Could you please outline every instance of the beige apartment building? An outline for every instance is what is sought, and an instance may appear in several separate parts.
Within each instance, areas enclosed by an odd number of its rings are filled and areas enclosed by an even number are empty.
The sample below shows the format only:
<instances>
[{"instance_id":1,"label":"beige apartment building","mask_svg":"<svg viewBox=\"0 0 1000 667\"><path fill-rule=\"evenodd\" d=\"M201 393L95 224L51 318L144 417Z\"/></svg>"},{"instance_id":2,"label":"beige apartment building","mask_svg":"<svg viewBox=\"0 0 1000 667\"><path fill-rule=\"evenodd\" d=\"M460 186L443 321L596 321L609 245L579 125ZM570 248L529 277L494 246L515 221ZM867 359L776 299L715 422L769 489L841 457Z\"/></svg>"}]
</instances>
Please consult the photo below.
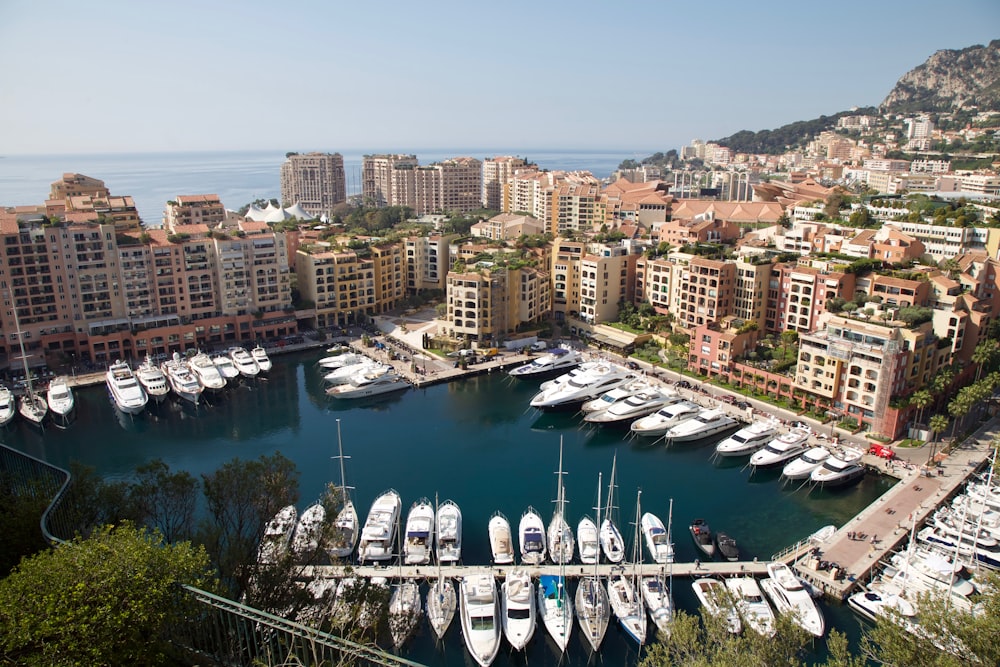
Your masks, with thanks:
<instances>
[{"instance_id":1,"label":"beige apartment building","mask_svg":"<svg viewBox=\"0 0 1000 667\"><path fill-rule=\"evenodd\" d=\"M498 268L447 274L447 308L446 323L441 326L443 334L454 339L466 339L470 342L495 344L506 335L525 323L538 322L547 317L550 311L551 288L549 274L528 266L517 269Z\"/></svg>"},{"instance_id":2,"label":"beige apartment building","mask_svg":"<svg viewBox=\"0 0 1000 667\"><path fill-rule=\"evenodd\" d=\"M695 256L690 261L686 269L682 271L677 318L682 327L693 330L697 327L716 321L732 313L735 298L736 278L736 265L732 262L716 260Z\"/></svg>"},{"instance_id":3,"label":"beige apartment building","mask_svg":"<svg viewBox=\"0 0 1000 667\"><path fill-rule=\"evenodd\" d=\"M197 225L202 224L211 227L215 227L223 223L226 219L226 211L217 194L202 194L198 195L180 195L174 200L168 201L165 208L163 222L164 228L171 231L176 227L187 225Z\"/></svg>"},{"instance_id":4,"label":"beige apartment building","mask_svg":"<svg viewBox=\"0 0 1000 667\"><path fill-rule=\"evenodd\" d=\"M589 244L579 264L579 319L590 324L595 324L617 320L620 303L632 299L632 286L635 273L635 265L638 255L629 255L627 247L596 244Z\"/></svg>"},{"instance_id":5,"label":"beige apartment building","mask_svg":"<svg viewBox=\"0 0 1000 667\"><path fill-rule=\"evenodd\" d=\"M415 155L371 155L364 157L362 172L363 198L367 205L378 207L403 206L411 208L416 215L450 212L465 213L481 208L482 192L482 165L480 161L469 157L459 157L426 166L420 166Z\"/></svg>"},{"instance_id":6,"label":"beige apartment building","mask_svg":"<svg viewBox=\"0 0 1000 667\"><path fill-rule=\"evenodd\" d=\"M446 285L446 277L450 268L449 237L433 235L431 236L409 237L405 240L405 289L408 294L414 294L422 290L429 289L444 290Z\"/></svg>"},{"instance_id":7,"label":"beige apartment building","mask_svg":"<svg viewBox=\"0 0 1000 667\"><path fill-rule=\"evenodd\" d=\"M312 152L303 154L290 154L281 166L280 173L280 192L283 206L300 205L302 209L315 216L332 216L334 208L346 201L346 179L342 154L336 153L327 153Z\"/></svg>"},{"instance_id":8,"label":"beige apartment building","mask_svg":"<svg viewBox=\"0 0 1000 667\"><path fill-rule=\"evenodd\" d=\"M514 175L516 171L529 168L529 163L524 158L508 156L498 156L484 159L482 163L482 192L481 205L486 209L498 211L502 209L503 203L505 186ZM530 165L531 168L537 169L536 165Z\"/></svg>"},{"instance_id":9,"label":"beige apartment building","mask_svg":"<svg viewBox=\"0 0 1000 667\"><path fill-rule=\"evenodd\" d=\"M404 260L404 248L402 243L383 243L370 246L375 273L376 297L376 312L382 313L397 307L405 295L405 284L406 264Z\"/></svg>"},{"instance_id":10,"label":"beige apartment building","mask_svg":"<svg viewBox=\"0 0 1000 667\"><path fill-rule=\"evenodd\" d=\"M472 225L470 229L470 235L497 241L515 240L522 235L534 235L543 234L545 231L541 223L530 216L508 213L501 213L486 220L482 220Z\"/></svg>"},{"instance_id":11,"label":"beige apartment building","mask_svg":"<svg viewBox=\"0 0 1000 667\"><path fill-rule=\"evenodd\" d=\"M313 328L344 327L357 321L360 315L374 315L377 311L375 265L373 259L360 257L352 250L331 250L328 244L316 244L312 246L302 246L297 252L295 267L300 292L303 298L315 303L315 316L307 321Z\"/></svg>"}]
</instances>

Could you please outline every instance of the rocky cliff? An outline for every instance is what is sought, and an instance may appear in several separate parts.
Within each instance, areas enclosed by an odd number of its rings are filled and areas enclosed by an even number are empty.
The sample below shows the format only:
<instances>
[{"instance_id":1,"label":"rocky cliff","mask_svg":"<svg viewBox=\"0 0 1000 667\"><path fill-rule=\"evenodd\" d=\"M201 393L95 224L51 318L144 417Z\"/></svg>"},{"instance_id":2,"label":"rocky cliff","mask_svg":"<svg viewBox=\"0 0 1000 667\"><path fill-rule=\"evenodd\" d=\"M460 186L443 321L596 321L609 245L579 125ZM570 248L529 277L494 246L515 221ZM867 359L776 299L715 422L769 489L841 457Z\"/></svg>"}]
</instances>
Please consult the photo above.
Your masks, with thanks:
<instances>
[{"instance_id":1,"label":"rocky cliff","mask_svg":"<svg viewBox=\"0 0 1000 667\"><path fill-rule=\"evenodd\" d=\"M980 110L1000 110L1000 38L986 46L978 45L959 50L942 50L935 53L924 63L904 75L879 107L884 111L906 112L937 111L976 107Z\"/></svg>"}]
</instances>

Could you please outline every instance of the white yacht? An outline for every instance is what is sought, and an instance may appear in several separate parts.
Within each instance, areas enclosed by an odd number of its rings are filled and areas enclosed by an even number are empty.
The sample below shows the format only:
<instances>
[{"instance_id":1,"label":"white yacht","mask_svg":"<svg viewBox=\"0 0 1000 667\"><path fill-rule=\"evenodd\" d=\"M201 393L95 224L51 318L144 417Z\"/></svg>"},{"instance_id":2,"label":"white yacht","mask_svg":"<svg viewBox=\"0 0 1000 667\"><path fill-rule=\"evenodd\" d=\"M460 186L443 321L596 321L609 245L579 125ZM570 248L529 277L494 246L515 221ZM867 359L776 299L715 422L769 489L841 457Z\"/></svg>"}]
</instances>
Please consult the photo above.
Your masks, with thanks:
<instances>
[{"instance_id":1,"label":"white yacht","mask_svg":"<svg viewBox=\"0 0 1000 667\"><path fill-rule=\"evenodd\" d=\"M773 637L776 631L774 614L764 597L759 585L753 577L732 577L726 580L726 585L733 597L738 610L748 627L759 634L768 637Z\"/></svg>"},{"instance_id":2,"label":"white yacht","mask_svg":"<svg viewBox=\"0 0 1000 667\"><path fill-rule=\"evenodd\" d=\"M360 371L348 378L347 382L330 387L326 391L327 395L337 399L348 399L363 398L403 391L410 387L409 383L402 377L396 374L395 370L390 367L380 367Z\"/></svg>"},{"instance_id":3,"label":"white yacht","mask_svg":"<svg viewBox=\"0 0 1000 667\"><path fill-rule=\"evenodd\" d=\"M359 561L363 563L389 560L392 556L399 518L401 511L401 500L399 494L394 490L390 489L376 498L372 505L361 533L359 548Z\"/></svg>"},{"instance_id":4,"label":"white yacht","mask_svg":"<svg viewBox=\"0 0 1000 667\"><path fill-rule=\"evenodd\" d=\"M682 401L666 406L651 414L634 421L630 428L634 435L650 437L663 437L668 430L686 420L693 417L702 410L701 406L689 401Z\"/></svg>"},{"instance_id":5,"label":"white yacht","mask_svg":"<svg viewBox=\"0 0 1000 667\"><path fill-rule=\"evenodd\" d=\"M861 449L849 447L842 447L837 450L818 468L812 471L810 478L811 482L822 487L834 487L841 486L865 476L866 468L862 460L864 453Z\"/></svg>"},{"instance_id":6,"label":"white yacht","mask_svg":"<svg viewBox=\"0 0 1000 667\"><path fill-rule=\"evenodd\" d=\"M227 381L209 355L203 352L199 352L193 356L188 361L188 365L204 389L213 392L217 392L221 391L226 387Z\"/></svg>"},{"instance_id":7,"label":"white yacht","mask_svg":"<svg viewBox=\"0 0 1000 667\"><path fill-rule=\"evenodd\" d=\"M422 612L419 583L412 580L402 580L393 585L388 607L388 623L393 646L398 650L412 634L419 622Z\"/></svg>"},{"instance_id":8,"label":"white yacht","mask_svg":"<svg viewBox=\"0 0 1000 667\"><path fill-rule=\"evenodd\" d=\"M488 525L488 531L493 563L499 565L513 564L514 560L514 550L512 533L510 524L505 515L498 511L491 518Z\"/></svg>"},{"instance_id":9,"label":"white yacht","mask_svg":"<svg viewBox=\"0 0 1000 667\"><path fill-rule=\"evenodd\" d=\"M625 632L635 640L640 646L645 644L647 620L645 609L633 577L621 571L615 571L609 578L607 584L610 606Z\"/></svg>"},{"instance_id":10,"label":"white yacht","mask_svg":"<svg viewBox=\"0 0 1000 667\"><path fill-rule=\"evenodd\" d=\"M12 421L17 412L16 405L16 401L10 389L4 385L0 384L0 427L6 426Z\"/></svg>"},{"instance_id":11,"label":"white yacht","mask_svg":"<svg viewBox=\"0 0 1000 667\"><path fill-rule=\"evenodd\" d=\"M428 620L436 636L439 640L444 638L445 633L450 625L458 606L456 591L453 582L442 575L439 563L438 568L438 577L431 582L426 598L426 612Z\"/></svg>"},{"instance_id":12,"label":"white yacht","mask_svg":"<svg viewBox=\"0 0 1000 667\"><path fill-rule=\"evenodd\" d=\"M73 392L69 385L67 377L59 376L50 381L46 394L46 399L57 425L67 426L75 406L75 402Z\"/></svg>"},{"instance_id":13,"label":"white yacht","mask_svg":"<svg viewBox=\"0 0 1000 667\"><path fill-rule=\"evenodd\" d=\"M770 599L778 613L790 615L795 623L816 637L822 637L825 632L825 622L822 613L810 594L788 565L779 561L767 564L768 577L761 580L760 586Z\"/></svg>"},{"instance_id":14,"label":"white yacht","mask_svg":"<svg viewBox=\"0 0 1000 667\"><path fill-rule=\"evenodd\" d=\"M984 536L983 540L964 533L960 536L954 533L946 532L934 525L923 527L917 534L917 541L928 546L936 551L952 555L956 553L970 560L974 559L978 565L994 569L1000 569L1000 547L996 543L995 538Z\"/></svg>"},{"instance_id":15,"label":"white yacht","mask_svg":"<svg viewBox=\"0 0 1000 667\"><path fill-rule=\"evenodd\" d=\"M148 397L158 403L162 402L170 392L170 387L164 374L160 368L152 361L151 357L147 355L143 362L135 369L135 374L136 378L146 393Z\"/></svg>"},{"instance_id":16,"label":"white yacht","mask_svg":"<svg viewBox=\"0 0 1000 667\"><path fill-rule=\"evenodd\" d=\"M278 561L288 549L292 534L295 529L297 520L297 511L295 505L289 505L280 509L275 515L265 526L258 551L258 562L266 564L272 564Z\"/></svg>"},{"instance_id":17,"label":"white yacht","mask_svg":"<svg viewBox=\"0 0 1000 667\"><path fill-rule=\"evenodd\" d=\"M508 374L512 377L525 380L530 379L544 379L567 371L579 365L583 360L582 354L574 350L558 347L537 358L526 364L510 370Z\"/></svg>"},{"instance_id":18,"label":"white yacht","mask_svg":"<svg viewBox=\"0 0 1000 667\"><path fill-rule=\"evenodd\" d=\"M163 362L161 369L166 376L172 390L180 397L197 405L200 400L203 388L197 378L190 369L189 364L175 351L170 360Z\"/></svg>"},{"instance_id":19,"label":"white yacht","mask_svg":"<svg viewBox=\"0 0 1000 667\"><path fill-rule=\"evenodd\" d=\"M608 501L604 509L605 513L599 529L599 537L602 551L606 559L612 563L619 563L623 560L625 546L623 538L614 520L615 512L614 498L616 487L616 467L617 455L613 459L613 465L609 483Z\"/></svg>"},{"instance_id":20,"label":"white yacht","mask_svg":"<svg viewBox=\"0 0 1000 667\"><path fill-rule=\"evenodd\" d=\"M930 525L942 534L954 538L961 536L963 541L975 541L979 546L996 547L999 541L990 531L978 525L978 521L972 522L963 519L952 510L948 508L941 508L932 515Z\"/></svg>"},{"instance_id":21,"label":"white yacht","mask_svg":"<svg viewBox=\"0 0 1000 667\"><path fill-rule=\"evenodd\" d=\"M340 486L328 485L328 494L341 497L332 499L331 506L340 508L332 526L329 538L326 542L326 548L329 556L333 559L342 559L350 557L357 543L359 535L359 520L356 509L350 494L350 488L346 484L346 474L344 462L346 458L343 453L340 422L337 418L338 456L333 458L339 459L341 482Z\"/></svg>"},{"instance_id":22,"label":"white yacht","mask_svg":"<svg viewBox=\"0 0 1000 667\"><path fill-rule=\"evenodd\" d=\"M477 663L482 667L488 667L495 659L500 648L501 626L499 619L499 606L495 580L491 573L466 575L461 582L460 604L462 628L467 649Z\"/></svg>"},{"instance_id":23,"label":"white yacht","mask_svg":"<svg viewBox=\"0 0 1000 667\"><path fill-rule=\"evenodd\" d=\"M545 562L547 553L544 524L540 516L534 508L529 506L523 514L519 523L519 540L522 563L530 565L539 565Z\"/></svg>"},{"instance_id":24,"label":"white yacht","mask_svg":"<svg viewBox=\"0 0 1000 667\"><path fill-rule=\"evenodd\" d=\"M368 358L363 355L351 352L345 352L321 358L316 364L325 369L334 370L349 365L356 364Z\"/></svg>"},{"instance_id":25,"label":"white yacht","mask_svg":"<svg viewBox=\"0 0 1000 667\"><path fill-rule=\"evenodd\" d=\"M573 626L574 611L572 601L566 588L564 575L541 575L539 581L537 592L538 612L549 635L555 642L562 652L566 651Z\"/></svg>"},{"instance_id":26,"label":"white yacht","mask_svg":"<svg viewBox=\"0 0 1000 667\"><path fill-rule=\"evenodd\" d=\"M326 518L326 511L324 505L320 502L316 502L305 509L299 516L290 546L297 559L304 560L310 559L318 550L323 534L324 525Z\"/></svg>"},{"instance_id":27,"label":"white yacht","mask_svg":"<svg viewBox=\"0 0 1000 667\"><path fill-rule=\"evenodd\" d=\"M530 402L531 407L547 410L575 409L584 402L634 379L635 375L624 367L613 364L601 364L557 387L539 392Z\"/></svg>"},{"instance_id":28,"label":"white yacht","mask_svg":"<svg viewBox=\"0 0 1000 667\"><path fill-rule=\"evenodd\" d=\"M438 509L436 521L436 548L438 560L443 563L455 563L461 559L462 545L462 514L457 504L451 500L446 500Z\"/></svg>"},{"instance_id":29,"label":"white yacht","mask_svg":"<svg viewBox=\"0 0 1000 667\"><path fill-rule=\"evenodd\" d=\"M731 602L724 583L716 578L705 577L697 579L692 583L693 590L700 603L707 613L715 616L724 615L727 625L727 629L733 634L739 634L742 630L742 621L735 605Z\"/></svg>"},{"instance_id":30,"label":"white yacht","mask_svg":"<svg viewBox=\"0 0 1000 667\"><path fill-rule=\"evenodd\" d=\"M778 423L772 418L756 420L748 426L742 428L716 445L716 453L723 457L737 457L750 455L765 446L776 435L778 428Z\"/></svg>"},{"instance_id":31,"label":"white yacht","mask_svg":"<svg viewBox=\"0 0 1000 667\"><path fill-rule=\"evenodd\" d=\"M622 401L644 390L652 389L652 387L645 379L638 379L618 387L582 404L580 411L586 415L593 412L597 412L605 410Z\"/></svg>"},{"instance_id":32,"label":"white yacht","mask_svg":"<svg viewBox=\"0 0 1000 667\"><path fill-rule=\"evenodd\" d=\"M554 512L547 529L547 535L549 554L552 561L557 564L563 564L572 562L575 550L575 539L572 531L565 517L565 495L563 481L564 474L562 467L562 441L560 441L560 449L559 466L557 474L557 489Z\"/></svg>"},{"instance_id":33,"label":"white yacht","mask_svg":"<svg viewBox=\"0 0 1000 667\"><path fill-rule=\"evenodd\" d=\"M659 632L668 633L673 614L673 603L671 593L663 577L659 575L646 575L641 577L640 582L641 595L651 618Z\"/></svg>"},{"instance_id":34,"label":"white yacht","mask_svg":"<svg viewBox=\"0 0 1000 667\"><path fill-rule=\"evenodd\" d=\"M737 420L726 413L723 409L717 408L703 410L693 417L682 422L669 429L664 436L668 443L690 442L714 436L738 425Z\"/></svg>"},{"instance_id":35,"label":"white yacht","mask_svg":"<svg viewBox=\"0 0 1000 667\"><path fill-rule=\"evenodd\" d=\"M252 378L257 377L260 371L259 367L250 353L242 347L236 346L229 348L228 353L234 364L243 377Z\"/></svg>"},{"instance_id":36,"label":"white yacht","mask_svg":"<svg viewBox=\"0 0 1000 667\"><path fill-rule=\"evenodd\" d=\"M824 446L818 446L810 449L797 458L787 463L784 467L782 473L783 477L790 480L795 480L808 479L813 471L822 466L831 454L830 450Z\"/></svg>"},{"instance_id":37,"label":"white yacht","mask_svg":"<svg viewBox=\"0 0 1000 667\"><path fill-rule=\"evenodd\" d=\"M924 592L951 595L953 600L961 600L963 607L967 610L971 609L970 597L977 592L976 587L969 578L963 565L941 555L912 543L906 551L893 554L890 558L891 567L887 567L883 572L883 577L888 573L895 582L915 592Z\"/></svg>"},{"instance_id":38,"label":"white yacht","mask_svg":"<svg viewBox=\"0 0 1000 667\"><path fill-rule=\"evenodd\" d=\"M258 345L251 350L251 355L258 366L260 372L265 373L269 372L273 366L272 362L269 357L266 351L262 346Z\"/></svg>"},{"instance_id":39,"label":"white yacht","mask_svg":"<svg viewBox=\"0 0 1000 667\"><path fill-rule=\"evenodd\" d=\"M790 430L773 439L763 448L752 455L750 459L750 465L754 467L769 467L784 463L799 456L810 448L808 440L812 433L810 429L797 427Z\"/></svg>"},{"instance_id":40,"label":"white yacht","mask_svg":"<svg viewBox=\"0 0 1000 667\"><path fill-rule=\"evenodd\" d=\"M600 577L595 574L580 578L575 597L575 609L578 622L587 641L593 652L598 651L605 635L611 615L611 610L607 591L602 584Z\"/></svg>"},{"instance_id":41,"label":"white yacht","mask_svg":"<svg viewBox=\"0 0 1000 667\"><path fill-rule=\"evenodd\" d=\"M598 528L593 519L586 515L578 522L576 534L577 542L579 549L581 562L585 564L593 564L599 562L600 552L600 545Z\"/></svg>"},{"instance_id":42,"label":"white yacht","mask_svg":"<svg viewBox=\"0 0 1000 667\"><path fill-rule=\"evenodd\" d=\"M364 358L363 360L337 368L324 375L324 380L329 384L334 386L351 382L351 378L358 374L372 371L387 372L391 367L380 364L368 358Z\"/></svg>"},{"instance_id":43,"label":"white yacht","mask_svg":"<svg viewBox=\"0 0 1000 667\"><path fill-rule=\"evenodd\" d=\"M407 517L403 546L404 562L408 565L423 565L431 561L435 519L435 510L428 499L423 498L412 504Z\"/></svg>"},{"instance_id":44,"label":"white yacht","mask_svg":"<svg viewBox=\"0 0 1000 667\"><path fill-rule=\"evenodd\" d=\"M139 414L145 407L148 400L146 393L138 382L127 362L119 360L110 366L106 374L106 385L118 409L127 414Z\"/></svg>"},{"instance_id":45,"label":"white yacht","mask_svg":"<svg viewBox=\"0 0 1000 667\"><path fill-rule=\"evenodd\" d=\"M221 374L227 381L235 379L240 376L240 372L237 368L228 354L219 354L212 357L213 362L216 366Z\"/></svg>"},{"instance_id":46,"label":"white yacht","mask_svg":"<svg viewBox=\"0 0 1000 667\"><path fill-rule=\"evenodd\" d=\"M906 624L914 622L916 615L916 607L902 595L900 591L894 587L883 587L873 583L863 590L849 596L847 601L850 608L869 621L875 624L879 617L895 618ZM889 609L894 612L890 617Z\"/></svg>"},{"instance_id":47,"label":"white yacht","mask_svg":"<svg viewBox=\"0 0 1000 667\"><path fill-rule=\"evenodd\" d=\"M501 586L501 618L503 633L512 647L516 650L523 650L534 634L536 623L536 617L534 595L534 587L529 573L523 569L512 569L507 572L504 582Z\"/></svg>"},{"instance_id":48,"label":"white yacht","mask_svg":"<svg viewBox=\"0 0 1000 667\"><path fill-rule=\"evenodd\" d=\"M34 392L30 385L30 380L27 393L21 397L18 407L18 411L21 416L32 425L42 427L45 420L49 412L49 408L45 397L40 394Z\"/></svg>"},{"instance_id":49,"label":"white yacht","mask_svg":"<svg viewBox=\"0 0 1000 667\"><path fill-rule=\"evenodd\" d=\"M674 559L674 549L663 523L660 518L650 512L644 512L641 518L641 528L646 546L655 563L662 564L671 563Z\"/></svg>"},{"instance_id":50,"label":"white yacht","mask_svg":"<svg viewBox=\"0 0 1000 667\"><path fill-rule=\"evenodd\" d=\"M589 413L585 417L585 421L604 426L630 425L634 421L655 412L668 405L680 402L682 398L676 393L667 393L663 390L650 388L639 392L628 398L604 410Z\"/></svg>"}]
</instances>

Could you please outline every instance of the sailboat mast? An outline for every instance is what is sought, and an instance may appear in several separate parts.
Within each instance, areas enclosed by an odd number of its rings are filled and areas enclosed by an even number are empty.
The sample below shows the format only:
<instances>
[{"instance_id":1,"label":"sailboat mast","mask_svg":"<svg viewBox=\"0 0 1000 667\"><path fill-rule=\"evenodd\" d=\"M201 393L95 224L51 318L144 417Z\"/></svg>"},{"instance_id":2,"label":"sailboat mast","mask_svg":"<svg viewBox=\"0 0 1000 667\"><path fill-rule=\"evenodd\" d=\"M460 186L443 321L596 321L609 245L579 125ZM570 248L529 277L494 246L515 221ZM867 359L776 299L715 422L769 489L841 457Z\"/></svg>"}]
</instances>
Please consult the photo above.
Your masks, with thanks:
<instances>
[{"instance_id":1,"label":"sailboat mast","mask_svg":"<svg viewBox=\"0 0 1000 667\"><path fill-rule=\"evenodd\" d=\"M34 405L34 395L30 372L27 362L27 357L23 342L23 336L20 328L16 302L12 290L9 292L12 304L13 311L18 338L20 352L25 374L25 379L27 383L27 389L33 405Z\"/></svg>"},{"instance_id":2,"label":"sailboat mast","mask_svg":"<svg viewBox=\"0 0 1000 667\"><path fill-rule=\"evenodd\" d=\"M639 533L640 525L641 487L637 492L637 500L636 509L635 528L633 544L633 585L637 578L639 556L640 552L639 547Z\"/></svg>"},{"instance_id":3,"label":"sailboat mast","mask_svg":"<svg viewBox=\"0 0 1000 667\"><path fill-rule=\"evenodd\" d=\"M340 466L341 480L342 502L345 507L349 501L348 490L346 484L346 478L343 452L342 447L341 431L340 418L336 419L338 440L338 455Z\"/></svg>"},{"instance_id":4,"label":"sailboat mast","mask_svg":"<svg viewBox=\"0 0 1000 667\"><path fill-rule=\"evenodd\" d=\"M599 478L597 490L597 502L595 507L596 517L596 524L598 531L598 536L600 535L601 525L601 503L602 481L602 473L599 471ZM594 577L596 582L598 575L598 568L600 561L600 542L598 545L598 554L595 560L595 566ZM581 555L582 553L582 546L581 548Z\"/></svg>"}]
</instances>

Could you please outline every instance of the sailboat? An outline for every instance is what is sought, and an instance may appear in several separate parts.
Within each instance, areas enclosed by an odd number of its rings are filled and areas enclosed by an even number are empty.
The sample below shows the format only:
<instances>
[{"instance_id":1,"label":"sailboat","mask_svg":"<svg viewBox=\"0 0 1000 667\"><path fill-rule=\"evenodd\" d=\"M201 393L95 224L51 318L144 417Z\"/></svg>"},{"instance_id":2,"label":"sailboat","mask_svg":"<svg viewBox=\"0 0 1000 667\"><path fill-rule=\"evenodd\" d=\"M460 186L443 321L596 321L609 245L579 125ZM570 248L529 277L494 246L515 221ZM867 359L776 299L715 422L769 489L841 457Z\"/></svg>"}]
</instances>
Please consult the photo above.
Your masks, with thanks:
<instances>
[{"instance_id":1,"label":"sailboat","mask_svg":"<svg viewBox=\"0 0 1000 667\"><path fill-rule=\"evenodd\" d=\"M437 559L437 571L438 575L436 581L431 585L426 597L426 611L428 620L439 641L443 638L454 616L458 605L456 592L452 581L443 576L440 559ZM437 515L438 504L436 495L435 500L435 512Z\"/></svg>"},{"instance_id":2,"label":"sailboat","mask_svg":"<svg viewBox=\"0 0 1000 667\"><path fill-rule=\"evenodd\" d=\"M641 490L638 490L632 560L632 576L626 575L623 569L614 572L609 578L607 586L611 606L622 627L640 646L645 643L647 622L645 610L637 588L638 568L641 557L640 539L639 535Z\"/></svg>"},{"instance_id":3,"label":"sailboat","mask_svg":"<svg viewBox=\"0 0 1000 667\"><path fill-rule=\"evenodd\" d=\"M330 538L327 543L327 551L330 557L336 559L341 559L350 557L357 543L359 534L359 519L354 505L349 493L350 488L346 484L344 461L346 457L343 454L340 424L340 419L337 418L338 454L337 458L340 462L341 484L334 491L339 491L341 495L341 508L336 516Z\"/></svg>"},{"instance_id":4,"label":"sailboat","mask_svg":"<svg viewBox=\"0 0 1000 667\"><path fill-rule=\"evenodd\" d=\"M594 568L593 575L581 577L576 593L576 613L579 624L593 652L597 653L605 635L611 613L607 593L598 574L599 557L593 560ZM602 478L599 472L597 496L597 502L594 509L597 514L597 524L600 524ZM581 552L583 548L581 540Z\"/></svg>"},{"instance_id":5,"label":"sailboat","mask_svg":"<svg viewBox=\"0 0 1000 667\"><path fill-rule=\"evenodd\" d=\"M551 559L555 564L564 564L572 561L575 548L575 539L568 523L565 518L565 492L562 479L564 474L562 467L563 457L563 442L560 438L560 447L559 468L557 474L557 490L554 513L547 530L548 546Z\"/></svg>"},{"instance_id":6,"label":"sailboat","mask_svg":"<svg viewBox=\"0 0 1000 667\"><path fill-rule=\"evenodd\" d=\"M640 582L641 594L651 617L659 632L668 633L673 614L672 581L669 585L661 574L642 575ZM673 500L671 499L668 514L666 537L667 542L672 549L672 508ZM671 570L673 561L669 561Z\"/></svg>"},{"instance_id":7,"label":"sailboat","mask_svg":"<svg viewBox=\"0 0 1000 667\"><path fill-rule=\"evenodd\" d=\"M22 362L24 368L27 393L21 397L18 410L20 415L33 425L41 428L48 412L48 405L44 397L34 392L32 376L27 363L27 357L23 342L23 335L20 328L16 301L11 293L11 298Z\"/></svg>"},{"instance_id":8,"label":"sailboat","mask_svg":"<svg viewBox=\"0 0 1000 667\"><path fill-rule=\"evenodd\" d=\"M556 575L541 575L537 591L538 610L546 629L561 651L565 653L573 625L573 606L566 587L565 564L572 558L573 538L571 530L563 517L565 500L562 485L562 440L560 440L560 461L558 477L557 507L549 528L549 540L551 548L560 550L561 557L553 551L552 560L560 565L560 573ZM553 527L558 529L555 536L557 540L553 542ZM568 545L569 558L565 558L567 541Z\"/></svg>"},{"instance_id":9,"label":"sailboat","mask_svg":"<svg viewBox=\"0 0 1000 667\"><path fill-rule=\"evenodd\" d=\"M402 574L402 565L404 557L400 522L397 522L397 542L400 546L398 582L393 585L388 607L388 618L390 634L394 647L398 650L412 634L418 624L422 610L420 597L419 584L411 579L403 579Z\"/></svg>"},{"instance_id":10,"label":"sailboat","mask_svg":"<svg viewBox=\"0 0 1000 667\"><path fill-rule=\"evenodd\" d=\"M612 563L620 563L624 557L624 542L621 534L613 518L614 508L614 497L617 453L615 454L609 484L608 500L604 520L600 524L600 531L599 535L601 547L605 557Z\"/></svg>"}]
</instances>

